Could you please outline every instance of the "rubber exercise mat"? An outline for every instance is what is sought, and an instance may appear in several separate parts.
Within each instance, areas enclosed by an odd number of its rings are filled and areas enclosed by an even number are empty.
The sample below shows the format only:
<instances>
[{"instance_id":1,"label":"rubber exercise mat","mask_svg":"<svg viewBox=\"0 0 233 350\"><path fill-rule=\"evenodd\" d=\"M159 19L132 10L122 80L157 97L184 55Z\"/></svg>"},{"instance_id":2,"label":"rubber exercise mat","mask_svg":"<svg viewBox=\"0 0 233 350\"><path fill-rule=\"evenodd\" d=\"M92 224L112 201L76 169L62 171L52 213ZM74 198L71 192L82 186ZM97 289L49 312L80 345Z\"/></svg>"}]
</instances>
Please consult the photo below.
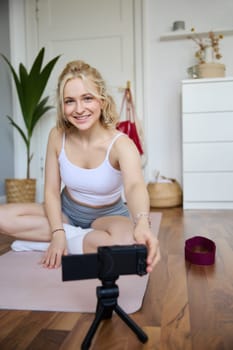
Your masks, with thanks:
<instances>
[{"instance_id":1,"label":"rubber exercise mat","mask_svg":"<svg viewBox=\"0 0 233 350\"><path fill-rule=\"evenodd\" d=\"M30 310L50 311L73 312L95 312L96 304L96 287L102 284L99 279L93 279L78 281L74 281L62 282L61 269L45 269L39 263L43 252L19 252L9 251L0 257L0 309ZM148 274L141 277L137 275L120 276L116 283L119 288L119 293L118 304L129 314L135 312L141 308L149 276ZM157 234L161 219L161 213L151 213L153 231Z\"/></svg>"}]
</instances>

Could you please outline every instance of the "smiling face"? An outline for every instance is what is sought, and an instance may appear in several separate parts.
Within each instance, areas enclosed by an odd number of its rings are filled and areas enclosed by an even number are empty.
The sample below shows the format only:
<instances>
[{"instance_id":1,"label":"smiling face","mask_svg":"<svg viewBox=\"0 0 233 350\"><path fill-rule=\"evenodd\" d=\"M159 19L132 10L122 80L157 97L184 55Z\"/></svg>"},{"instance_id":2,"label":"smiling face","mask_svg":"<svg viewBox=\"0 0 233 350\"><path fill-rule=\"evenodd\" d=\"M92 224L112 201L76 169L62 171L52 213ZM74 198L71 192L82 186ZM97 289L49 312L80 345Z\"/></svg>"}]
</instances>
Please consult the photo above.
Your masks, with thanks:
<instances>
[{"instance_id":1,"label":"smiling face","mask_svg":"<svg viewBox=\"0 0 233 350\"><path fill-rule=\"evenodd\" d=\"M98 122L100 122L101 109L102 101L96 97L99 94L94 85L90 80L88 83L88 85L84 83L82 79L78 78L74 78L67 81L64 87L63 94L63 102L64 114L68 122L78 129L82 130L86 130L90 128Z\"/></svg>"},{"instance_id":2,"label":"smiling face","mask_svg":"<svg viewBox=\"0 0 233 350\"><path fill-rule=\"evenodd\" d=\"M81 60L68 62L58 78L57 93L57 127L66 132L72 131L73 128L86 128L90 127L89 122L94 122L96 117L102 126L107 129L114 129L119 121L119 117L115 102L107 90L106 84L98 70Z\"/></svg>"}]
</instances>

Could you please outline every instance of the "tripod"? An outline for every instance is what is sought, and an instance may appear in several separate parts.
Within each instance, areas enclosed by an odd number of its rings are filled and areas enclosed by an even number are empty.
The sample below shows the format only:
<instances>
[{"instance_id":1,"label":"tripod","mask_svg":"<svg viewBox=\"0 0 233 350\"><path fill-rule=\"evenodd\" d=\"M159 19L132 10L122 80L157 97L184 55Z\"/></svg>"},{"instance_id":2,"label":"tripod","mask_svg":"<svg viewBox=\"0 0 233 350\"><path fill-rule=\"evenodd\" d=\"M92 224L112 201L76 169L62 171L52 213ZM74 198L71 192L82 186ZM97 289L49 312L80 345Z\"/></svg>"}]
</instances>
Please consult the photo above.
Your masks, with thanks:
<instances>
[{"instance_id":1,"label":"tripod","mask_svg":"<svg viewBox=\"0 0 233 350\"><path fill-rule=\"evenodd\" d=\"M97 298L98 298L95 317L85 337L81 347L82 350L86 350L90 347L92 339L101 321L105 319L110 319L114 310L118 315L128 326L137 336L142 343L147 342L148 336L143 331L125 312L117 303L117 299L119 295L119 289L115 282L118 277L108 281L102 280L102 286L98 286L96 289Z\"/></svg>"}]
</instances>

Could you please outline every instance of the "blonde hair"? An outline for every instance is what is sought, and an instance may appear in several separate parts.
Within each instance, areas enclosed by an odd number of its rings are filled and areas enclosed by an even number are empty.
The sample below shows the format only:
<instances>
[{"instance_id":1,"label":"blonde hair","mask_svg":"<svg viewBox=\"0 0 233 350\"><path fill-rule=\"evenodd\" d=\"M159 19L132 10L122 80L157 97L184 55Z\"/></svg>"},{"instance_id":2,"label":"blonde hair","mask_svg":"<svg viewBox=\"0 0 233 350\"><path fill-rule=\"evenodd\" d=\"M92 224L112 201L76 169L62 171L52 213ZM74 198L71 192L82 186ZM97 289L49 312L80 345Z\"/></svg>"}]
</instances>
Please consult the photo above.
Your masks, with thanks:
<instances>
[{"instance_id":1,"label":"blonde hair","mask_svg":"<svg viewBox=\"0 0 233 350\"><path fill-rule=\"evenodd\" d=\"M58 81L57 92L57 126L64 131L68 131L72 126L66 118L64 114L64 107L63 96L64 88L67 82L68 81L75 78L80 78L85 83L86 87L92 95L99 99L103 101L100 119L101 124L106 128L111 128L115 127L119 120L119 116L117 112L115 102L112 97L108 93L106 88L106 84L98 70L81 60L77 60L68 63L64 69L59 77ZM92 82L96 89L96 91L91 91L90 84L87 83Z\"/></svg>"}]
</instances>

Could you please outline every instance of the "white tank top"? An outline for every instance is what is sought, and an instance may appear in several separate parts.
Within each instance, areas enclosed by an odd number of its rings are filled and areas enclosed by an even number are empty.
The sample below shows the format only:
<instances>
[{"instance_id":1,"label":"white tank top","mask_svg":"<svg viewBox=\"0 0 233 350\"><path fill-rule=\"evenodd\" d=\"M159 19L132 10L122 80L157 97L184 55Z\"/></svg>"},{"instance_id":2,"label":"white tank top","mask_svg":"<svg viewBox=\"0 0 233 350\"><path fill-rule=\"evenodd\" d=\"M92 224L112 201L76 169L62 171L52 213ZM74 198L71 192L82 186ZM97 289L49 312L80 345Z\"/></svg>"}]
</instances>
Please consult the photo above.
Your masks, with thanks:
<instances>
[{"instance_id":1,"label":"white tank top","mask_svg":"<svg viewBox=\"0 0 233 350\"><path fill-rule=\"evenodd\" d=\"M105 159L98 167L91 169L82 168L70 162L66 155L64 145L65 147L65 134L63 134L63 142L61 151L58 158L60 167L60 173L63 184L65 185L71 197L82 203L93 206L106 205L113 203L121 196L122 190L122 176L120 171L112 167L109 161L109 155L114 142L121 136L125 134L119 132L113 139L108 147Z\"/></svg>"}]
</instances>

